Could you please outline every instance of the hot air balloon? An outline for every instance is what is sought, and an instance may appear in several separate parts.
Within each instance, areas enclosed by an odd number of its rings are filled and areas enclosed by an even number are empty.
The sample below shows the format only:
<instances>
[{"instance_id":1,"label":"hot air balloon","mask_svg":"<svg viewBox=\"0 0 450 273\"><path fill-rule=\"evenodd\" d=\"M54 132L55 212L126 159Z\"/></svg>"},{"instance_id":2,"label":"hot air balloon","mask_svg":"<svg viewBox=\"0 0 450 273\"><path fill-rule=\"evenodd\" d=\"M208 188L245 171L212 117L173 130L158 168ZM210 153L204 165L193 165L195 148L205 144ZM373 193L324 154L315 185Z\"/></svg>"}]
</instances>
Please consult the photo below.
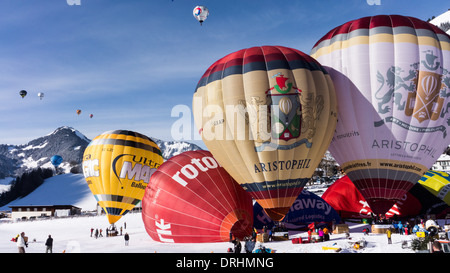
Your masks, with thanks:
<instances>
[{"instance_id":1,"label":"hot air balloon","mask_svg":"<svg viewBox=\"0 0 450 273\"><path fill-rule=\"evenodd\" d=\"M340 222L340 217L332 207L320 197L313 193L306 190L303 190L297 198L284 219L280 224L290 230L306 230L309 223L315 223L325 226L332 223L334 220L338 225ZM262 207L256 202L254 205L254 215L253 226L257 229L263 229L265 225L270 230L275 224L264 212Z\"/></svg>"},{"instance_id":2,"label":"hot air balloon","mask_svg":"<svg viewBox=\"0 0 450 273\"><path fill-rule=\"evenodd\" d=\"M193 14L195 18L199 21L200 25L202 25L203 21L206 20L209 14L209 11L207 7L205 6L196 6L193 11Z\"/></svg>"},{"instance_id":3,"label":"hot air balloon","mask_svg":"<svg viewBox=\"0 0 450 273\"><path fill-rule=\"evenodd\" d=\"M82 111L79 109L77 110L76 111L77 115L80 115Z\"/></svg>"},{"instance_id":4,"label":"hot air balloon","mask_svg":"<svg viewBox=\"0 0 450 273\"><path fill-rule=\"evenodd\" d=\"M44 96L44 93L43 92L39 92L38 95L38 96L40 99L41 101Z\"/></svg>"},{"instance_id":5,"label":"hot air balloon","mask_svg":"<svg viewBox=\"0 0 450 273\"><path fill-rule=\"evenodd\" d=\"M55 168L59 166L62 163L63 159L60 155L56 155L52 156L50 160L52 164L53 164Z\"/></svg>"},{"instance_id":6,"label":"hot air balloon","mask_svg":"<svg viewBox=\"0 0 450 273\"><path fill-rule=\"evenodd\" d=\"M415 18L397 15L379 15L351 21L333 29L317 42L310 53L329 71L335 87L339 106L338 123L329 150L345 172L368 202L375 214L383 214L410 189L418 181L437 159L449 142L447 132L449 125L448 109L450 105L450 37L437 27Z\"/></svg>"},{"instance_id":7,"label":"hot air balloon","mask_svg":"<svg viewBox=\"0 0 450 273\"><path fill-rule=\"evenodd\" d=\"M90 114L90 118L93 118L93 114Z\"/></svg>"},{"instance_id":8,"label":"hot air balloon","mask_svg":"<svg viewBox=\"0 0 450 273\"><path fill-rule=\"evenodd\" d=\"M344 176L333 183L325 192L321 197L336 210L342 218L371 218L373 213L368 203L364 198L359 191L348 177ZM425 214L433 214L443 216L450 211L450 206L434 195L423 186L422 183L416 183L410 190L385 213L385 218L398 217L413 217ZM432 171L428 171L422 179L429 180L427 177L433 176Z\"/></svg>"},{"instance_id":9,"label":"hot air balloon","mask_svg":"<svg viewBox=\"0 0 450 273\"><path fill-rule=\"evenodd\" d=\"M25 90L21 90L19 93L19 95L23 98L27 95L27 91Z\"/></svg>"},{"instance_id":10,"label":"hot air balloon","mask_svg":"<svg viewBox=\"0 0 450 273\"><path fill-rule=\"evenodd\" d=\"M131 210L141 201L150 177L158 167L162 164L163 160L160 149L155 142L146 136L133 131L121 130L116 130L103 133L92 140L86 149L83 156L83 172L87 183L94 196L107 215L108 221L112 224L114 223Z\"/></svg>"},{"instance_id":11,"label":"hot air balloon","mask_svg":"<svg viewBox=\"0 0 450 273\"><path fill-rule=\"evenodd\" d=\"M265 210L274 221L282 220L321 160L330 142L336 124L337 106L333 85L329 76L319 63L309 56L297 50L279 46L262 46L245 49L232 53L217 61L207 70L198 83L193 100L194 119L205 144L214 156L228 172Z\"/></svg>"},{"instance_id":12,"label":"hot air balloon","mask_svg":"<svg viewBox=\"0 0 450 273\"><path fill-rule=\"evenodd\" d=\"M142 218L147 232L153 240L161 242L182 243L228 242L230 238L230 233L237 238L241 239L252 234L253 214L252 199L213 157L211 152L199 150L197 151L188 151L170 158L153 174L142 201Z\"/></svg>"}]
</instances>

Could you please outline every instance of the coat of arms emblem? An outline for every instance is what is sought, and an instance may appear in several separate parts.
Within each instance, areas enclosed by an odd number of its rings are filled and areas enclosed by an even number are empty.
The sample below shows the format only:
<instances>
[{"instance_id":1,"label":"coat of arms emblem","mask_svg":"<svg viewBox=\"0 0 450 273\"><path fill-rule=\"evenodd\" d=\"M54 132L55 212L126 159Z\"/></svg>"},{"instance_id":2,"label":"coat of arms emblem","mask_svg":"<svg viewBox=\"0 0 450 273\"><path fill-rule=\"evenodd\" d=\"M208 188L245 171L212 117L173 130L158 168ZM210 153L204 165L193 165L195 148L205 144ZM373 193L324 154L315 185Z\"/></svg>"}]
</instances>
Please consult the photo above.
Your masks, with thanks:
<instances>
[{"instance_id":1,"label":"coat of arms emblem","mask_svg":"<svg viewBox=\"0 0 450 273\"><path fill-rule=\"evenodd\" d=\"M301 117L300 90L293 85L283 74L280 73L276 75L276 85L268 90L266 93L268 100L272 102L271 113L271 135L272 139L280 139L286 141L299 137L301 125Z\"/></svg>"},{"instance_id":2,"label":"coat of arms emblem","mask_svg":"<svg viewBox=\"0 0 450 273\"><path fill-rule=\"evenodd\" d=\"M446 91L450 89L450 78L447 70L442 68L437 56L431 50L421 52L426 54L422 61L411 64L409 73L396 66L392 66L386 71L385 76L379 71L377 73L377 79L380 84L379 88L375 93L375 98L377 101L377 112L381 115L385 114L389 115L374 123L375 127L381 126L386 122L391 122L407 130L411 130L415 132L424 133L439 131L443 132L443 137L446 138L446 129L444 125L440 125L435 127L419 127L402 120L399 115L394 116L392 107L396 107L395 111L403 112L405 116L412 117L420 123L428 120L435 121L445 116L450 108L450 103L444 106L446 98L450 96ZM447 119L447 125L450 125L450 119Z\"/></svg>"}]
</instances>

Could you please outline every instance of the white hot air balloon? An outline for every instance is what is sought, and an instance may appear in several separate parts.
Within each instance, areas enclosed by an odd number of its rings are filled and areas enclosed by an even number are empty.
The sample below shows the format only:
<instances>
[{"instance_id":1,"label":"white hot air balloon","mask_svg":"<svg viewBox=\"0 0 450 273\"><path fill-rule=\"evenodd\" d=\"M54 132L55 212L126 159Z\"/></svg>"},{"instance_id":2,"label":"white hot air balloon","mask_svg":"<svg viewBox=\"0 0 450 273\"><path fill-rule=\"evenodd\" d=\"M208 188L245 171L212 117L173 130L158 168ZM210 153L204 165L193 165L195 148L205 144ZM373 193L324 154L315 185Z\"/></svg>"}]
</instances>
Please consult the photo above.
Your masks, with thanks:
<instances>
[{"instance_id":1,"label":"white hot air balloon","mask_svg":"<svg viewBox=\"0 0 450 273\"><path fill-rule=\"evenodd\" d=\"M203 6L196 6L193 11L193 14L196 19L200 22L200 25L202 25L203 21L206 20L209 14L209 11L207 7Z\"/></svg>"}]
</instances>

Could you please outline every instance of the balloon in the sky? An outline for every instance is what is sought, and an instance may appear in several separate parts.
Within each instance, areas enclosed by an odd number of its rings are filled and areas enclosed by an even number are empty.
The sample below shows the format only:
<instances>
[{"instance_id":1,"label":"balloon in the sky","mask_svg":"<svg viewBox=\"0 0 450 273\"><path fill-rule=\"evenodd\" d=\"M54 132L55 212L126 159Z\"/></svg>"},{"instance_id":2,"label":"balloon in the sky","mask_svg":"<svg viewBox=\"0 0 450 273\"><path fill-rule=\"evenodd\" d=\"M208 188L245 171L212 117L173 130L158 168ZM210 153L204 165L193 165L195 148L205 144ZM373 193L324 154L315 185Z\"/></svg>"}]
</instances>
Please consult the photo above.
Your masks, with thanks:
<instances>
[{"instance_id":1,"label":"balloon in the sky","mask_svg":"<svg viewBox=\"0 0 450 273\"><path fill-rule=\"evenodd\" d=\"M93 114L90 114L90 118L93 118Z\"/></svg>"},{"instance_id":2,"label":"balloon in the sky","mask_svg":"<svg viewBox=\"0 0 450 273\"><path fill-rule=\"evenodd\" d=\"M445 172L437 171L433 171L429 170L418 182L429 191L449 205L450 205L450 174Z\"/></svg>"},{"instance_id":3,"label":"balloon in the sky","mask_svg":"<svg viewBox=\"0 0 450 273\"><path fill-rule=\"evenodd\" d=\"M100 205L104 210L110 223L114 223L131 210L141 201L150 177L158 167L162 164L163 160L160 149L154 141L144 135L132 131L122 130L115 130L106 132L94 138L86 149L83 156L83 172L88 185Z\"/></svg>"},{"instance_id":4,"label":"balloon in the sky","mask_svg":"<svg viewBox=\"0 0 450 273\"><path fill-rule=\"evenodd\" d=\"M23 98L27 95L27 91L25 90L21 90L19 93L19 95Z\"/></svg>"},{"instance_id":5,"label":"balloon in the sky","mask_svg":"<svg viewBox=\"0 0 450 273\"><path fill-rule=\"evenodd\" d=\"M279 46L262 46L245 49L232 53L217 61L207 70L198 83L193 100L194 119L205 144L214 156L228 172L265 210L274 221L281 221L312 175L328 147L336 124L337 112L336 98L332 82L328 74L319 63L309 56L297 50Z\"/></svg>"},{"instance_id":6,"label":"balloon in the sky","mask_svg":"<svg viewBox=\"0 0 450 273\"><path fill-rule=\"evenodd\" d=\"M210 152L200 150L198 151L189 151L170 158L152 176L142 201L142 216L146 231L153 240L162 242L183 243L228 242L231 234L236 237L241 239L252 234L253 212L252 199L212 156Z\"/></svg>"},{"instance_id":7,"label":"balloon in the sky","mask_svg":"<svg viewBox=\"0 0 450 273\"><path fill-rule=\"evenodd\" d=\"M202 25L203 21L208 17L209 13L209 11L207 7L205 6L196 6L193 11L193 13L194 17L198 20L201 25Z\"/></svg>"},{"instance_id":8,"label":"balloon in the sky","mask_svg":"<svg viewBox=\"0 0 450 273\"><path fill-rule=\"evenodd\" d=\"M38 95L38 96L40 99L41 101L44 96L44 93L43 92L39 92Z\"/></svg>"},{"instance_id":9,"label":"balloon in the sky","mask_svg":"<svg viewBox=\"0 0 450 273\"><path fill-rule=\"evenodd\" d=\"M310 53L329 71L335 87L339 106L338 125L329 149L344 171L360 191L376 214L383 214L413 186L431 166L450 142L448 137L450 98L450 37L437 27L415 18L396 15L380 15L351 21L333 29L317 42Z\"/></svg>"},{"instance_id":10,"label":"balloon in the sky","mask_svg":"<svg viewBox=\"0 0 450 273\"><path fill-rule=\"evenodd\" d=\"M76 111L77 115L80 115L82 111L79 109L77 110Z\"/></svg>"},{"instance_id":11,"label":"balloon in the sky","mask_svg":"<svg viewBox=\"0 0 450 273\"><path fill-rule=\"evenodd\" d=\"M57 167L62 163L63 159L60 155L55 155L53 156L52 156L50 160L52 164L56 167Z\"/></svg>"}]
</instances>

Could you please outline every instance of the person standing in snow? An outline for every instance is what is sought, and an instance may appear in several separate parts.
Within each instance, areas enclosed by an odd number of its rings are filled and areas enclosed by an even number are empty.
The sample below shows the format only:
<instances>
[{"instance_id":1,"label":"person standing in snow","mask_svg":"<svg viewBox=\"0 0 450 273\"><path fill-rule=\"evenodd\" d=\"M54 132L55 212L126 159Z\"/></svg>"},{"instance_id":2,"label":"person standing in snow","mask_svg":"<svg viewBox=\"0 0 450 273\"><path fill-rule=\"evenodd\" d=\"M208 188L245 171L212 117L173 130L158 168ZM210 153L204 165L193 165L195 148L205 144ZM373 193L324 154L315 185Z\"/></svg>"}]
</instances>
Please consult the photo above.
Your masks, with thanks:
<instances>
[{"instance_id":1,"label":"person standing in snow","mask_svg":"<svg viewBox=\"0 0 450 273\"><path fill-rule=\"evenodd\" d=\"M128 233L125 233L124 237L125 241L125 246L128 246L129 242L129 237Z\"/></svg>"},{"instance_id":2,"label":"person standing in snow","mask_svg":"<svg viewBox=\"0 0 450 273\"><path fill-rule=\"evenodd\" d=\"M234 253L241 253L241 249L242 247L240 240L237 238L235 238L232 242L234 245Z\"/></svg>"},{"instance_id":3,"label":"person standing in snow","mask_svg":"<svg viewBox=\"0 0 450 273\"><path fill-rule=\"evenodd\" d=\"M28 246L26 241L25 240L25 233L23 232L21 232L19 237L17 239L17 243L16 243L18 248L18 252L21 253L25 253L25 247L27 247Z\"/></svg>"},{"instance_id":4,"label":"person standing in snow","mask_svg":"<svg viewBox=\"0 0 450 273\"><path fill-rule=\"evenodd\" d=\"M324 233L322 229L323 228L319 228L318 232L319 240L317 241L322 242L323 242L324 237Z\"/></svg>"},{"instance_id":5,"label":"person standing in snow","mask_svg":"<svg viewBox=\"0 0 450 273\"><path fill-rule=\"evenodd\" d=\"M403 235L403 225L401 221L399 221L398 224L398 230L400 231L398 231L400 235Z\"/></svg>"},{"instance_id":6,"label":"person standing in snow","mask_svg":"<svg viewBox=\"0 0 450 273\"><path fill-rule=\"evenodd\" d=\"M391 238L391 233L392 233L390 229L389 228L386 232L388 240L388 244L391 244L392 243Z\"/></svg>"},{"instance_id":7,"label":"person standing in snow","mask_svg":"<svg viewBox=\"0 0 450 273\"><path fill-rule=\"evenodd\" d=\"M46 246L46 253L50 253L48 252L52 253L53 237L52 239L51 235L48 235L48 237L45 244Z\"/></svg>"},{"instance_id":8,"label":"person standing in snow","mask_svg":"<svg viewBox=\"0 0 450 273\"><path fill-rule=\"evenodd\" d=\"M245 248L246 253L252 253L256 243L255 238L253 238L249 237L245 242L244 248Z\"/></svg>"}]
</instances>

